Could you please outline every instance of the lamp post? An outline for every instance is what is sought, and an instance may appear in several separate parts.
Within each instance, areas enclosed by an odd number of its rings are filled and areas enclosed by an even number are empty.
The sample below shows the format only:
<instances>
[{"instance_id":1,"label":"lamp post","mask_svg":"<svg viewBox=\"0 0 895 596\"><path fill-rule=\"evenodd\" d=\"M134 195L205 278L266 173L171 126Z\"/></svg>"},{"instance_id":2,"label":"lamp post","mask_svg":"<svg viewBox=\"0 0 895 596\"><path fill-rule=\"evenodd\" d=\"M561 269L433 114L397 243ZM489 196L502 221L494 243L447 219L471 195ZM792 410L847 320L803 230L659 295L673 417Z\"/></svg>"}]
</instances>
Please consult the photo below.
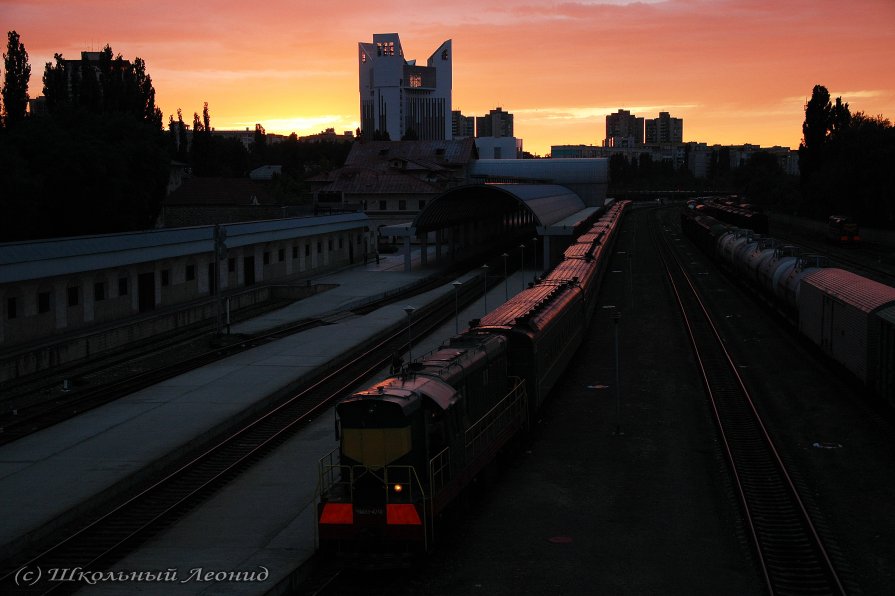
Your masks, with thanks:
<instances>
[{"instance_id":1,"label":"lamp post","mask_svg":"<svg viewBox=\"0 0 895 596\"><path fill-rule=\"evenodd\" d=\"M524 243L519 245L520 251L520 271L522 282L522 290L524 291L525 287L524 268L524 251L525 247Z\"/></svg>"},{"instance_id":2,"label":"lamp post","mask_svg":"<svg viewBox=\"0 0 895 596\"><path fill-rule=\"evenodd\" d=\"M534 247L533 255L534 273L534 278L536 282L537 277L538 251L538 238L536 235L533 239Z\"/></svg>"},{"instance_id":3,"label":"lamp post","mask_svg":"<svg viewBox=\"0 0 895 596\"><path fill-rule=\"evenodd\" d=\"M486 316L488 312L487 303L487 275L489 267L487 263L482 266L483 274L483 289L484 309L484 313Z\"/></svg>"},{"instance_id":4,"label":"lamp post","mask_svg":"<svg viewBox=\"0 0 895 596\"><path fill-rule=\"evenodd\" d=\"M458 296L459 288L464 284L459 281L453 281L452 284L454 288L455 300L455 333L459 334L459 324L458 319L459 309Z\"/></svg>"},{"instance_id":5,"label":"lamp post","mask_svg":"<svg viewBox=\"0 0 895 596\"><path fill-rule=\"evenodd\" d=\"M615 375L616 411L616 425L615 436L623 436L624 434L620 425L620 373L618 327L621 314L614 305L606 305L601 307L610 311L610 317L614 324L614 339L615 361Z\"/></svg>"},{"instance_id":6,"label":"lamp post","mask_svg":"<svg viewBox=\"0 0 895 596\"><path fill-rule=\"evenodd\" d=\"M505 288L505 301L508 301L508 287L507 264L508 255L505 251L502 255L504 268Z\"/></svg>"},{"instance_id":7,"label":"lamp post","mask_svg":"<svg viewBox=\"0 0 895 596\"><path fill-rule=\"evenodd\" d=\"M407 315L408 342L408 366L412 361L412 338L411 331L412 313L414 312L415 308L411 306L408 306L403 309Z\"/></svg>"}]
</instances>

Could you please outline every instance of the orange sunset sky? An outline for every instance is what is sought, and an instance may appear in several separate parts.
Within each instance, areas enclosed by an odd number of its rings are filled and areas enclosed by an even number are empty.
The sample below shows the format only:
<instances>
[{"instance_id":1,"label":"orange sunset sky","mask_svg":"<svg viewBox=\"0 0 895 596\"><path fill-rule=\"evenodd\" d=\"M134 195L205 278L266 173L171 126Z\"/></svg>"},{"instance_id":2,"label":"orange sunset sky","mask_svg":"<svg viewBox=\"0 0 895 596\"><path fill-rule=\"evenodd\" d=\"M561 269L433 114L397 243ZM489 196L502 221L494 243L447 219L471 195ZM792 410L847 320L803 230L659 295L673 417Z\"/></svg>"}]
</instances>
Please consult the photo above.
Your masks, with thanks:
<instances>
[{"instance_id":1,"label":"orange sunset sky","mask_svg":"<svg viewBox=\"0 0 895 596\"><path fill-rule=\"evenodd\" d=\"M481 115L499 105L515 115L515 132L528 151L545 156L553 144L601 144L605 130L605 115L622 108L651 119L663 110L684 119L684 140L713 143L799 146L804 105L816 83L848 102L852 110L895 119L895 0L594 0L560 1L468 0L401 2L390 0L135 1L131 0L0 0L0 27L19 32L32 64L31 97L41 94L43 67L57 53L76 59L82 50L100 50L106 43L126 58L144 58L166 121L180 107L188 123L206 100L216 129L264 126L268 132L310 134L331 126L339 132L357 128L359 120L357 42L370 42L374 33L399 32L406 58L424 62L446 38L454 40L453 107L468 115Z\"/></svg>"}]
</instances>

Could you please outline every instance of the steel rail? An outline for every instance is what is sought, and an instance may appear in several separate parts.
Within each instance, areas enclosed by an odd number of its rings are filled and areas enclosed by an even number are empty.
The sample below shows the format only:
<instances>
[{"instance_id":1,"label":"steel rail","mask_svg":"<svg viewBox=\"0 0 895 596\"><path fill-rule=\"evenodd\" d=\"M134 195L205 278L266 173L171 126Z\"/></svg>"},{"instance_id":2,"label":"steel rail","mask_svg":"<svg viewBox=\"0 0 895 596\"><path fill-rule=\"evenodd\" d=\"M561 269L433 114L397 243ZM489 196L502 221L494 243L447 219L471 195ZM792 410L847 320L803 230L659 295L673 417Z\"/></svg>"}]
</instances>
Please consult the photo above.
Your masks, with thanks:
<instances>
[{"instance_id":1,"label":"steel rail","mask_svg":"<svg viewBox=\"0 0 895 596\"><path fill-rule=\"evenodd\" d=\"M313 318L290 323L246 337L238 343L209 350L177 362L137 373L93 388L74 391L60 398L16 409L15 415L8 411L0 415L0 445L6 444L137 391L194 369L276 339L304 331L324 324L323 319ZM397 291L346 311L328 314L325 319L332 320L360 313L367 313L386 304L390 304L443 284L444 280L440 278ZM145 359L158 352L169 350L176 345L185 343L182 339L176 342L162 343L160 347L152 346L149 355L140 358ZM464 294L463 305L476 296L467 290ZM131 357L112 360L113 364L135 360ZM90 371L101 370L108 363L91 367Z\"/></svg>"},{"instance_id":2,"label":"steel rail","mask_svg":"<svg viewBox=\"0 0 895 596\"><path fill-rule=\"evenodd\" d=\"M769 594L846 594L845 589L810 515L751 396L741 375L695 285L665 236L656 229L656 223L652 221L650 229L685 324L711 406L764 582ZM711 347L703 345L712 341Z\"/></svg>"},{"instance_id":3,"label":"steel rail","mask_svg":"<svg viewBox=\"0 0 895 596\"><path fill-rule=\"evenodd\" d=\"M22 568L88 568L92 565L107 564L121 556L144 536L157 529L174 515L185 512L190 502L196 502L240 472L242 467L250 463L274 446L292 430L297 428L334 400L386 365L395 349L402 349L406 344L406 331L402 328L395 330L336 369L323 375L298 393L246 424L240 429L103 515L79 528L40 553L21 562L5 562L0 577L0 593L47 593L78 588L68 583L56 583L51 586L35 585L31 591L15 585L15 573ZM449 308L433 309L416 320L416 325L427 333L454 315L452 303ZM356 371L346 375L346 370Z\"/></svg>"}]
</instances>

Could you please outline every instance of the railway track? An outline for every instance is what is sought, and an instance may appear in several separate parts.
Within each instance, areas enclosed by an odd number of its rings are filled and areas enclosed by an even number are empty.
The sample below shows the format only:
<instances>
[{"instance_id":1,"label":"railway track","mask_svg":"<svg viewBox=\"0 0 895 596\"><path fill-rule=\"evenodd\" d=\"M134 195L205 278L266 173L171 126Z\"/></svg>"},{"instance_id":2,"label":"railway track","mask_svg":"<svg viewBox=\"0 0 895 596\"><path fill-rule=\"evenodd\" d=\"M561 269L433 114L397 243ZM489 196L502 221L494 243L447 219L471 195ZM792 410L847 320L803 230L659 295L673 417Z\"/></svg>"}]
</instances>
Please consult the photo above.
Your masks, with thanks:
<instances>
[{"instance_id":1,"label":"railway track","mask_svg":"<svg viewBox=\"0 0 895 596\"><path fill-rule=\"evenodd\" d=\"M265 343L335 321L341 318L367 313L384 305L427 291L444 283L444 279L438 278L408 289L397 292L342 313L332 313L323 319L311 319L300 321L247 337L219 348L184 351L184 355L161 365L152 361L159 355L175 349L182 343L182 339L176 342L166 341L150 348L150 352L140 357L138 363L133 355L92 363L89 368L78 372L75 376L83 376L101 371L106 380L93 385L76 388L72 391L54 395L44 400L31 400L19 406L6 406L0 414L0 445L6 444L147 387L237 353L256 347ZM463 292L464 302L475 297L470 293Z\"/></svg>"},{"instance_id":2,"label":"railway track","mask_svg":"<svg viewBox=\"0 0 895 596\"><path fill-rule=\"evenodd\" d=\"M746 532L751 540L757 565L768 593L776 595L847 594L844 584L798 489L762 419L744 381L696 287L664 233L659 230L657 222L652 221L650 232L666 270L666 274L686 326L717 427L720 441L732 476L732 484L738 498Z\"/></svg>"},{"instance_id":3,"label":"railway track","mask_svg":"<svg viewBox=\"0 0 895 596\"><path fill-rule=\"evenodd\" d=\"M334 370L322 376L282 403L261 414L204 452L179 466L172 472L131 494L108 511L69 530L40 551L3 563L0 573L0 593L46 594L72 592L83 584L63 581L47 582L45 576L37 579L38 570L77 569L95 573L104 569L212 494L284 441L308 421L321 413L334 400L384 367L396 350L405 350L408 337L405 330L400 329L384 337ZM454 315L453 301L440 308L433 308L421 314L414 324L420 334L430 332Z\"/></svg>"}]
</instances>

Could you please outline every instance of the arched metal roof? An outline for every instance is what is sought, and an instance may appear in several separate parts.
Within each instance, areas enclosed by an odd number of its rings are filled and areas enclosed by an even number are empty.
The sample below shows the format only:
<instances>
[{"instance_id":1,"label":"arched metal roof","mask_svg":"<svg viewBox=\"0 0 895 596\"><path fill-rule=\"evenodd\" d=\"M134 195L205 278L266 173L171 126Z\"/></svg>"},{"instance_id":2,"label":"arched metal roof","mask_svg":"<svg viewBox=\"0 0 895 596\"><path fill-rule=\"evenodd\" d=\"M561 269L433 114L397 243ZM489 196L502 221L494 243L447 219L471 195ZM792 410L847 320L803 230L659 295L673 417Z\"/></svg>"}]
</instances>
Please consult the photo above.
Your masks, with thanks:
<instances>
[{"instance_id":1,"label":"arched metal roof","mask_svg":"<svg viewBox=\"0 0 895 596\"><path fill-rule=\"evenodd\" d=\"M535 225L543 227L549 226L585 208L584 203L578 195L564 186L544 184L475 184L454 188L438 196L419 213L413 222L413 226L419 233L452 226L468 221L491 217L516 209L521 205L533 213Z\"/></svg>"}]
</instances>

